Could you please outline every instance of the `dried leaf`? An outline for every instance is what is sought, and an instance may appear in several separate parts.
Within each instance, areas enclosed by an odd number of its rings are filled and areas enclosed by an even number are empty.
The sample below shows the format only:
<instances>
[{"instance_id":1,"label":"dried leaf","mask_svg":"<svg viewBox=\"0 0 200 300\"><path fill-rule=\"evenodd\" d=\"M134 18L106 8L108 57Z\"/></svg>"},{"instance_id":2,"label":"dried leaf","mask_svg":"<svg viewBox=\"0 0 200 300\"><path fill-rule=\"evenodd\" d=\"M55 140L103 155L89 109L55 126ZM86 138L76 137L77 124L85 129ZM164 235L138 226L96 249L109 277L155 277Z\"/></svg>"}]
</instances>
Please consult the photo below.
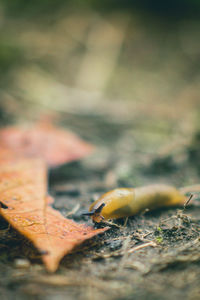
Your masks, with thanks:
<instances>
[{"instance_id":1,"label":"dried leaf","mask_svg":"<svg viewBox=\"0 0 200 300\"><path fill-rule=\"evenodd\" d=\"M13 163L2 164L0 168L0 203L4 204L0 208L1 215L17 230L33 242L33 243L39 250L42 255L42 259L45 264L47 269L52 272L56 270L60 260L64 255L68 253L77 245L99 233L105 232L106 228L97 230L64 218L59 212L48 206L51 201L52 204L52 198L46 195L47 186L46 181L46 173L47 175L45 164L40 160L32 159L28 159Z\"/></svg>"},{"instance_id":2,"label":"dried leaf","mask_svg":"<svg viewBox=\"0 0 200 300\"><path fill-rule=\"evenodd\" d=\"M42 158L46 161L49 166L55 166L79 159L90 154L94 148L93 146L83 141L77 136L75 134L60 128L54 126L48 122L45 123L43 122L31 128L8 127L0 130L0 162L5 159L8 161L13 158L35 157Z\"/></svg>"}]
</instances>

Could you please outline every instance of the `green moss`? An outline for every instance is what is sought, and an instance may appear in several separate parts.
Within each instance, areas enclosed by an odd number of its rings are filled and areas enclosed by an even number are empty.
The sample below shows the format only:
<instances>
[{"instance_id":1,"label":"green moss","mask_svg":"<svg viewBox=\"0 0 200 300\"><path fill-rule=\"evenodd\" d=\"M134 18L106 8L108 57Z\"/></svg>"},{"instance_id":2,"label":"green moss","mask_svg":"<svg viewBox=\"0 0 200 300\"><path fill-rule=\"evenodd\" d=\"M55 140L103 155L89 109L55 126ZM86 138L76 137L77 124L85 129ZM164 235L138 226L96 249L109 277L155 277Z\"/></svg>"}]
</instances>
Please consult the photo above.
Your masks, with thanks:
<instances>
[{"instance_id":1,"label":"green moss","mask_svg":"<svg viewBox=\"0 0 200 300\"><path fill-rule=\"evenodd\" d=\"M162 243L163 241L163 237L159 236L157 237L156 238L156 242L158 243Z\"/></svg>"},{"instance_id":2,"label":"green moss","mask_svg":"<svg viewBox=\"0 0 200 300\"><path fill-rule=\"evenodd\" d=\"M162 228L158 226L157 229L159 232L162 232Z\"/></svg>"}]
</instances>

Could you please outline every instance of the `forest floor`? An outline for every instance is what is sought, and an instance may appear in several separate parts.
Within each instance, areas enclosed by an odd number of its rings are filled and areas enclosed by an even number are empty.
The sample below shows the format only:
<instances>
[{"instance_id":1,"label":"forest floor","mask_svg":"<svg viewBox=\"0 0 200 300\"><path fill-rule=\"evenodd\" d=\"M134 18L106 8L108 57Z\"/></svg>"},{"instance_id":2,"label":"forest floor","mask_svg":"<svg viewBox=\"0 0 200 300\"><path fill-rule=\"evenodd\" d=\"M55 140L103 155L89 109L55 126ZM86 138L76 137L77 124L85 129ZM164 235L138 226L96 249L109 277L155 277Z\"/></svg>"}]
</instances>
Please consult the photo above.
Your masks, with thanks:
<instances>
[{"instance_id":1,"label":"forest floor","mask_svg":"<svg viewBox=\"0 0 200 300\"><path fill-rule=\"evenodd\" d=\"M85 243L79 247L71 254L64 257L57 272L53 275L46 272L39 258L36 250L4 221L0 221L0 263L1 299L93 299L97 300L102 298L107 299L198 299L200 292L199 284L200 274L199 268L200 256L199 252L200 242L199 236L200 228L200 207L198 193L192 200L190 206L156 210L152 212L144 212L139 215L129 218L124 226L124 220L114 221L114 225L105 233ZM91 131L91 138L101 128L102 139L95 154L81 162L75 162L50 171L49 180L50 194L55 197L54 208L59 210L63 215L73 219L78 222L91 224L87 217L82 216L83 211L87 210L91 202L103 193L118 186L127 187L134 187L151 183L169 183L179 187L198 182L198 162L194 163L194 156L198 154L198 148L194 148L194 143L181 148L177 153L170 150L161 155L159 151L147 153L134 147L133 130L128 124L117 124L100 118L96 123L92 120L93 126L89 126L91 120L88 115L83 121L85 127L87 123ZM80 117L77 123L75 118L71 124L78 124L82 129ZM190 152L193 151L192 159ZM185 158L180 160L181 155ZM140 130L142 136L144 131Z\"/></svg>"}]
</instances>

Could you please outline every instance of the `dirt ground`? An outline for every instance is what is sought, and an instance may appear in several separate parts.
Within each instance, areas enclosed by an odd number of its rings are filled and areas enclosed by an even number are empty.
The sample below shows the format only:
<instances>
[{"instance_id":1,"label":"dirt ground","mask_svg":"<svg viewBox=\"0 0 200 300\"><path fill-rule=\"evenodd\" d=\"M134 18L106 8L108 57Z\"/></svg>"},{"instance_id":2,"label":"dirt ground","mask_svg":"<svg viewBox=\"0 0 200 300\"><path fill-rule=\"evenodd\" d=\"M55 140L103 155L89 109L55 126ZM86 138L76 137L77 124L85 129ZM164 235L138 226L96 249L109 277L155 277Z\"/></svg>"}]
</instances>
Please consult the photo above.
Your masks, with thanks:
<instances>
[{"instance_id":1,"label":"dirt ground","mask_svg":"<svg viewBox=\"0 0 200 300\"><path fill-rule=\"evenodd\" d=\"M46 20L46 25L26 20L3 19L4 36L10 36L10 40L22 45L24 61L18 59L20 66L12 62L4 88L0 87L0 109L1 125L12 122L16 123L33 122L44 114L52 114L60 125L75 132L97 147L93 155L79 162L74 162L49 171L49 192L55 199L54 208L59 210L63 215L78 222L92 224L91 220L82 214L99 195L116 187L135 187L153 183L165 183L180 187L188 186L199 183L200 168L199 89L200 84L199 63L199 40L197 36L199 23L181 23L174 27L166 29L166 24L161 24L163 31L154 24L150 27L136 16L120 18L118 14L107 17L91 13L85 15L77 14L67 16L63 13L55 20ZM54 274L48 274L41 263L39 255L32 245L11 228L2 218L0 222L0 300L35 300L92 299L96 300L149 299L182 299L195 300L200 298L200 236L200 193L195 193L189 206L163 209L151 212L145 211L139 215L128 218L127 223L123 220L117 220L107 232L85 243L63 258L58 271ZM107 32L103 39L101 32ZM106 49L101 57L102 49Z\"/></svg>"},{"instance_id":2,"label":"dirt ground","mask_svg":"<svg viewBox=\"0 0 200 300\"><path fill-rule=\"evenodd\" d=\"M129 218L125 226L123 220L119 220L104 234L96 237L78 248L71 254L64 257L58 270L55 274L48 274L41 263L36 250L25 240L2 220L0 234L0 263L1 299L98 299L170 299L199 299L200 292L199 283L200 275L199 266L200 256L199 252L200 210L198 193L191 202L192 206L166 209L161 209L154 212L144 212L137 216ZM80 162L75 162L54 170L50 170L49 182L50 186L50 194L56 198L54 207L70 218L78 222L84 222L91 224L87 217L82 217L82 212L86 210L92 201L104 192L118 186L136 186L149 183L158 182L170 183L177 186L194 183L198 183L198 168L193 164L190 154L192 146L194 152L194 143L181 149L184 161L179 162L180 152L177 157L170 151L159 158L159 150L155 155L140 152L137 148L133 146L132 128L127 124L119 124L102 119L95 123L93 119L92 136L101 128L106 127L99 142L99 148L94 155ZM75 120L70 124L81 124ZM88 115L86 120L91 122Z\"/></svg>"}]
</instances>

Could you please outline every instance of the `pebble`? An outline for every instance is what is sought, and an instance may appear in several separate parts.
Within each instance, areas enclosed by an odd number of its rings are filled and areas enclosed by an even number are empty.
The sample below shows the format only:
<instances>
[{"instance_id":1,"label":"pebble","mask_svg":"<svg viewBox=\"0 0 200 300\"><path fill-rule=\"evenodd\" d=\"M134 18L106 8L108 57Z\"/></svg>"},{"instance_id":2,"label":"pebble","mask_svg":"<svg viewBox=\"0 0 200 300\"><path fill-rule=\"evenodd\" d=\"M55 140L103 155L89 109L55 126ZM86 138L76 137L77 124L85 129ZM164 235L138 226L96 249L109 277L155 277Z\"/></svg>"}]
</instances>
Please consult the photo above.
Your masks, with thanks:
<instances>
[{"instance_id":1,"label":"pebble","mask_svg":"<svg viewBox=\"0 0 200 300\"><path fill-rule=\"evenodd\" d=\"M28 268L30 267L30 261L26 259L25 259L17 258L19 259L15 259L14 263L16 268L25 268L23 269Z\"/></svg>"}]
</instances>

